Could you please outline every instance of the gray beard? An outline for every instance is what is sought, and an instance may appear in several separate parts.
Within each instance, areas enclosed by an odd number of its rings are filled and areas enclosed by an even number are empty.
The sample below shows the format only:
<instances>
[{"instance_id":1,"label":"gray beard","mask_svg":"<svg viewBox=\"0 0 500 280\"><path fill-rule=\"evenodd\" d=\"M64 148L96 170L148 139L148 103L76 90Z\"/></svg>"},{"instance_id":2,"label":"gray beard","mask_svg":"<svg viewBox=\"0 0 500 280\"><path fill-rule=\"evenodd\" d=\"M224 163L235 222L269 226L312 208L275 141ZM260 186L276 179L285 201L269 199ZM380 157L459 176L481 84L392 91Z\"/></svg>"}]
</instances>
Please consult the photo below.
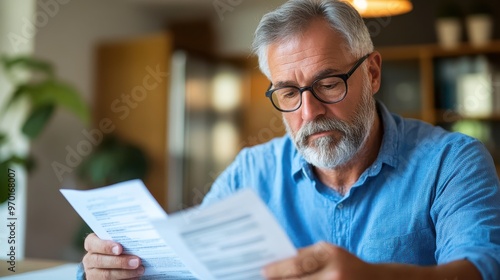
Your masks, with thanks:
<instances>
[{"instance_id":1,"label":"gray beard","mask_svg":"<svg viewBox=\"0 0 500 280\"><path fill-rule=\"evenodd\" d=\"M285 119L284 122L287 132L291 135L297 149L302 155L307 162L317 167L327 169L334 169L344 165L350 161L359 151L366 141L374 121L376 108L375 101L370 92L370 87L364 84L361 102L357 108L355 114L350 123L344 121L322 117L303 125L297 133L293 133ZM310 135L325 131L336 131L335 136L330 135L317 138L309 143L308 139Z\"/></svg>"}]
</instances>

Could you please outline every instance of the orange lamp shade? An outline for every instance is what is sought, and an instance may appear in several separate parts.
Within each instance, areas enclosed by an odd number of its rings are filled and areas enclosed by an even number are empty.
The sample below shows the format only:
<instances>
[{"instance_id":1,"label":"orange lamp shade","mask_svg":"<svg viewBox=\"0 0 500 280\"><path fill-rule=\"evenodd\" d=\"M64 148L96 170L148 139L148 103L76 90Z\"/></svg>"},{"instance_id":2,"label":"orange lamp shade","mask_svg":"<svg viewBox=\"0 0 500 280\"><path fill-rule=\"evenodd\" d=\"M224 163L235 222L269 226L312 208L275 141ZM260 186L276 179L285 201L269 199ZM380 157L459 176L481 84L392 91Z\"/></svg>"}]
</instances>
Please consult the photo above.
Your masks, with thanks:
<instances>
[{"instance_id":1,"label":"orange lamp shade","mask_svg":"<svg viewBox=\"0 0 500 280\"><path fill-rule=\"evenodd\" d=\"M407 13L411 11L413 7L411 1L407 0L347 0L360 14L364 18L393 16L402 14Z\"/></svg>"}]
</instances>

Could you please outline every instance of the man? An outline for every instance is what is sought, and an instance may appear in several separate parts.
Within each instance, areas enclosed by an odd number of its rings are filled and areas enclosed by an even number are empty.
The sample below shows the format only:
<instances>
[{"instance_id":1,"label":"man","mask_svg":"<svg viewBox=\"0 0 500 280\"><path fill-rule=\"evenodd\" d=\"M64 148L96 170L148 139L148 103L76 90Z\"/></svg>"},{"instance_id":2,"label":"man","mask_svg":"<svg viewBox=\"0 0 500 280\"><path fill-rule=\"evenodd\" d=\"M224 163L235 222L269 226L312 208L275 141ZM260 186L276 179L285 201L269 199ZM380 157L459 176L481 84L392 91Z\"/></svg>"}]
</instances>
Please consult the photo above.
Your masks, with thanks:
<instances>
[{"instance_id":1,"label":"man","mask_svg":"<svg viewBox=\"0 0 500 280\"><path fill-rule=\"evenodd\" d=\"M298 256L269 265L263 271L263 275L270 279L500 279L500 185L490 156L481 143L469 137L456 133L451 133L416 120L407 120L389 113L383 105L375 102L373 96L380 89L381 73L381 55L375 51L363 21L352 7L336 0L293 0L264 16L257 30L254 43L261 69L273 83L266 94L278 110L282 111L288 135L241 152L233 163L216 181L203 202L209 204L232 193L242 187L252 187L261 196L300 251ZM104 241L91 234L86 240L85 247L88 252L83 261L88 279L122 279L136 277L143 272L139 257L120 255L122 247L111 241Z\"/></svg>"}]
</instances>

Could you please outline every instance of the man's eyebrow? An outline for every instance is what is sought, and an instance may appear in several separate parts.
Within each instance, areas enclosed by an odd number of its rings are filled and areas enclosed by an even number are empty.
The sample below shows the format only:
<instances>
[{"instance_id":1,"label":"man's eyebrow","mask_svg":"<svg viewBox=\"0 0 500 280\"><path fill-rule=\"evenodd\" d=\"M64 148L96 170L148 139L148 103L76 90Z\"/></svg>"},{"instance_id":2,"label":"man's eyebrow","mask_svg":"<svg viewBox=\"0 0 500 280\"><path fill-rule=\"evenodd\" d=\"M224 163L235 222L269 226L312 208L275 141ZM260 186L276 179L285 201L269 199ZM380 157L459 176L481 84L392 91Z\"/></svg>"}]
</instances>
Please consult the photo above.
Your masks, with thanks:
<instances>
[{"instance_id":1,"label":"man's eyebrow","mask_svg":"<svg viewBox=\"0 0 500 280\"><path fill-rule=\"evenodd\" d=\"M278 82L273 84L274 89L275 88L289 86L296 86L296 83L293 81L280 81Z\"/></svg>"},{"instance_id":2,"label":"man's eyebrow","mask_svg":"<svg viewBox=\"0 0 500 280\"><path fill-rule=\"evenodd\" d=\"M313 81L330 75L341 74L340 72L342 72L340 70L331 68L327 68L329 69L325 69L317 73L313 76ZM288 80L290 81L279 81L275 83L273 83L273 88L283 87L288 86L300 86L294 81Z\"/></svg>"},{"instance_id":3,"label":"man's eyebrow","mask_svg":"<svg viewBox=\"0 0 500 280\"><path fill-rule=\"evenodd\" d=\"M341 74L341 71L339 69L335 69L329 68L324 70L323 70L319 72L314 75L314 80L316 80L322 78L326 76L332 75Z\"/></svg>"}]
</instances>

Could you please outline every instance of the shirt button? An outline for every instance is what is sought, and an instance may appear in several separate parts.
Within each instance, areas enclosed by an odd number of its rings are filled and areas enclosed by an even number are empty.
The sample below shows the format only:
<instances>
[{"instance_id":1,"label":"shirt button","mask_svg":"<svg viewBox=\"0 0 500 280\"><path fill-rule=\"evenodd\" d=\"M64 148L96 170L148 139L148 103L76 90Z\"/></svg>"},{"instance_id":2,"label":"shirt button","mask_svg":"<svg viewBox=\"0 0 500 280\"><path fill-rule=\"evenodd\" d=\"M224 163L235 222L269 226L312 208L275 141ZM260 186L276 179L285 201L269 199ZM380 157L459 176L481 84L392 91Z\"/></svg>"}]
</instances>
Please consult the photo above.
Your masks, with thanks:
<instances>
[{"instance_id":1,"label":"shirt button","mask_svg":"<svg viewBox=\"0 0 500 280\"><path fill-rule=\"evenodd\" d=\"M338 209L341 209L345 206L341 203L339 203L337 206Z\"/></svg>"}]
</instances>

